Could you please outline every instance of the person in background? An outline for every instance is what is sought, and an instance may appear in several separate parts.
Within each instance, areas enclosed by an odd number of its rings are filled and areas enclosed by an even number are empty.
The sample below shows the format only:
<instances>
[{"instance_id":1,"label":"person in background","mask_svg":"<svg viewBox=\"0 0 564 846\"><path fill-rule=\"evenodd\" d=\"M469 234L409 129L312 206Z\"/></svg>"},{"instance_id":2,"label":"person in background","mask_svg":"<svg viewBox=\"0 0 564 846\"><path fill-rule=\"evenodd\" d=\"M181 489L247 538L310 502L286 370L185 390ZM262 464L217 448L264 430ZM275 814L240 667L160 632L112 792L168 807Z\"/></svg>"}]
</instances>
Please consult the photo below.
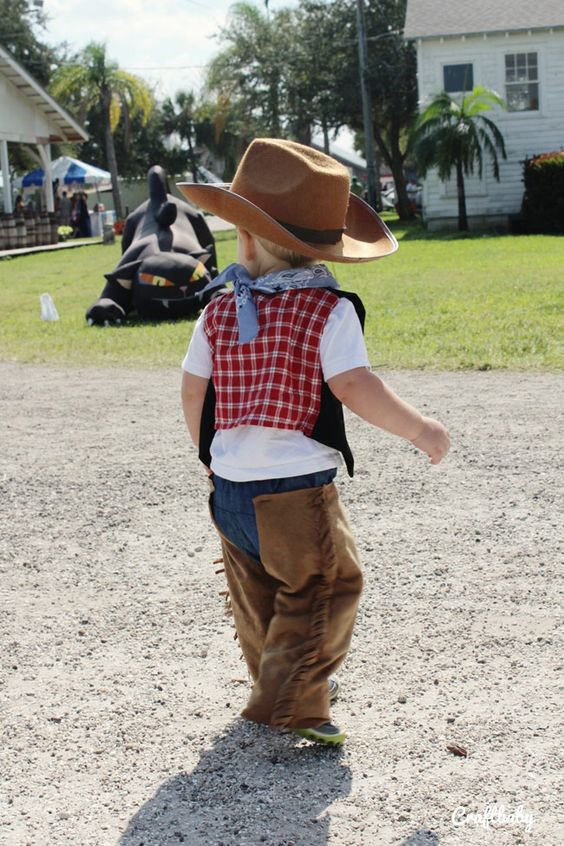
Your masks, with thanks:
<instances>
[{"instance_id":1,"label":"person in background","mask_svg":"<svg viewBox=\"0 0 564 846\"><path fill-rule=\"evenodd\" d=\"M78 237L78 217L79 213L78 202L78 194L74 192L70 200L70 224L73 230L72 237Z\"/></svg>"},{"instance_id":2,"label":"person in background","mask_svg":"<svg viewBox=\"0 0 564 846\"><path fill-rule=\"evenodd\" d=\"M90 217L87 202L87 196L84 192L78 193L78 204L77 237L92 237L92 231Z\"/></svg>"},{"instance_id":3,"label":"person in background","mask_svg":"<svg viewBox=\"0 0 564 846\"><path fill-rule=\"evenodd\" d=\"M351 192L357 196L362 197L363 191L364 189L362 184L357 177L353 175L351 182Z\"/></svg>"},{"instance_id":4,"label":"person in background","mask_svg":"<svg viewBox=\"0 0 564 846\"><path fill-rule=\"evenodd\" d=\"M60 223L65 226L69 226L71 221L71 203L67 193L67 191L63 191L60 202Z\"/></svg>"}]
</instances>

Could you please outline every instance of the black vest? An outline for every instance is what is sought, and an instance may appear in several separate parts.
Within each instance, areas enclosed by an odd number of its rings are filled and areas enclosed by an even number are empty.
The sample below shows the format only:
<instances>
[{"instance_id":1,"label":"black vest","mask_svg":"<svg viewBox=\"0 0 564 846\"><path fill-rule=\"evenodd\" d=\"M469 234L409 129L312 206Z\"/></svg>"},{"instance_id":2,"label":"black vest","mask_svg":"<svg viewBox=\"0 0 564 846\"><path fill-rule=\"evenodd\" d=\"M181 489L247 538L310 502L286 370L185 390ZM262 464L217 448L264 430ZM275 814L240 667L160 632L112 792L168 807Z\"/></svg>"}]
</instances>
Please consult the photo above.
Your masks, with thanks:
<instances>
[{"instance_id":1,"label":"black vest","mask_svg":"<svg viewBox=\"0 0 564 846\"><path fill-rule=\"evenodd\" d=\"M349 476L353 477L354 467L354 459L346 437L344 418L342 404L331 392L326 382L322 380L320 411L310 437L327 446L342 453ZM203 405L200 427L199 446L199 458L209 468L211 461L210 449L216 431L215 426L215 410L216 398L215 389L210 378ZM336 289L330 289L339 297L343 297L352 302L364 332L365 309L360 298L357 294Z\"/></svg>"}]
</instances>

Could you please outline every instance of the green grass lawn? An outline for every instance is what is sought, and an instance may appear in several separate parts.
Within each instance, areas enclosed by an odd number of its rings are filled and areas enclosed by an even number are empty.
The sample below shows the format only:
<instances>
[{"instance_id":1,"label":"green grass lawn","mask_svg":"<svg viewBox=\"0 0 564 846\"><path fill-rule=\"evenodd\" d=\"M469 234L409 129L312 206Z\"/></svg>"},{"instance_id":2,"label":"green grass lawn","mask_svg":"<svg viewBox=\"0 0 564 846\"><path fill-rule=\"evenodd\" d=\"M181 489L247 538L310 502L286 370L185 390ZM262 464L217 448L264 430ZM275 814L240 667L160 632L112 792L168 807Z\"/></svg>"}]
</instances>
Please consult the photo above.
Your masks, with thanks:
<instances>
[{"instance_id":1,"label":"green grass lawn","mask_svg":"<svg viewBox=\"0 0 564 846\"><path fill-rule=\"evenodd\" d=\"M367 309L366 339L373 366L389 368L482 369L502 368L533 369L556 369L562 367L562 351L558 341L562 334L561 307L564 272L564 238L556 236L431 236L419 227L394 225L401 247L396 255L367 265L329 265L343 288L359 292ZM155 324L134 323L120 328L87 327L83 313L100 294L105 282L103 274L116 266L120 247L97 245L0 261L0 359L83 365L179 366L193 328L193 321ZM39 294L49 291L61 316L60 322L46 323L39 318ZM231 233L221 233L217 243L220 268L235 259L235 241Z\"/></svg>"}]
</instances>

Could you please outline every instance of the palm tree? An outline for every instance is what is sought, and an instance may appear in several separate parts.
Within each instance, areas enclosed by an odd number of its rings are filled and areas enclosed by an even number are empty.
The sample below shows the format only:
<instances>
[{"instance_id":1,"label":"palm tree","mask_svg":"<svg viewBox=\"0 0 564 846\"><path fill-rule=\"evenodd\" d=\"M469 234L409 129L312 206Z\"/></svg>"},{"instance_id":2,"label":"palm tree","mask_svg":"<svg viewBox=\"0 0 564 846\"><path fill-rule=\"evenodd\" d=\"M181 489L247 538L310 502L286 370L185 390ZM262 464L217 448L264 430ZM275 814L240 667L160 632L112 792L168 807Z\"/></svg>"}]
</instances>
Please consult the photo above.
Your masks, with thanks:
<instances>
[{"instance_id":1,"label":"palm tree","mask_svg":"<svg viewBox=\"0 0 564 846\"><path fill-rule=\"evenodd\" d=\"M480 177L482 176L484 153L490 156L494 178L499 181L498 151L506 158L504 139L496 124L481 113L497 105L505 109L505 102L493 91L477 85L459 101L443 91L437 95L425 109L417 121L412 141L414 153L423 177L431 167L437 167L439 178L443 181L450 179L451 173L455 168L458 200L458 227L460 231L468 229L464 176L472 175L476 166Z\"/></svg>"},{"instance_id":2,"label":"palm tree","mask_svg":"<svg viewBox=\"0 0 564 846\"><path fill-rule=\"evenodd\" d=\"M126 138L130 120L138 114L143 124L147 123L153 109L154 101L150 91L141 79L120 69L116 63L108 59L105 45L92 42L85 47L76 63L60 67L55 74L50 90L53 95L76 110L79 119L83 120L91 108L101 108L104 131L105 148L108 168L111 174L112 189L117 218L123 217L113 134L122 116L126 126Z\"/></svg>"},{"instance_id":3,"label":"palm tree","mask_svg":"<svg viewBox=\"0 0 564 846\"><path fill-rule=\"evenodd\" d=\"M193 141L195 129L195 95L191 92L178 91L173 100L169 97L165 99L162 105L163 121L163 129L171 135L177 134L181 139L186 141L188 149L188 163L194 182L198 182L198 170Z\"/></svg>"}]
</instances>

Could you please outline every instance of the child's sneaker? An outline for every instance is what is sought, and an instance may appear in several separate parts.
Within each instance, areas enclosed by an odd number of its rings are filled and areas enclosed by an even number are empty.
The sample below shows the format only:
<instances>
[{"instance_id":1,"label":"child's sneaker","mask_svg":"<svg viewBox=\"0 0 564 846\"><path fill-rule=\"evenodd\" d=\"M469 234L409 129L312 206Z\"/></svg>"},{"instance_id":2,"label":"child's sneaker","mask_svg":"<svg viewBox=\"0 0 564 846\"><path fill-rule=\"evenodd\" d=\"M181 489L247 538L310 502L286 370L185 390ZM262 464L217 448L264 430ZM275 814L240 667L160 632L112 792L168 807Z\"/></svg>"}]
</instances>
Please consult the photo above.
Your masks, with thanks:
<instances>
[{"instance_id":1,"label":"child's sneaker","mask_svg":"<svg viewBox=\"0 0 564 846\"><path fill-rule=\"evenodd\" d=\"M331 723L326 723L317 727L293 729L294 733L311 741L319 744L341 746L347 737L346 733Z\"/></svg>"},{"instance_id":2,"label":"child's sneaker","mask_svg":"<svg viewBox=\"0 0 564 846\"><path fill-rule=\"evenodd\" d=\"M333 677L328 680L330 705L333 705L337 700L339 696L340 686L338 679L335 677Z\"/></svg>"}]
</instances>

